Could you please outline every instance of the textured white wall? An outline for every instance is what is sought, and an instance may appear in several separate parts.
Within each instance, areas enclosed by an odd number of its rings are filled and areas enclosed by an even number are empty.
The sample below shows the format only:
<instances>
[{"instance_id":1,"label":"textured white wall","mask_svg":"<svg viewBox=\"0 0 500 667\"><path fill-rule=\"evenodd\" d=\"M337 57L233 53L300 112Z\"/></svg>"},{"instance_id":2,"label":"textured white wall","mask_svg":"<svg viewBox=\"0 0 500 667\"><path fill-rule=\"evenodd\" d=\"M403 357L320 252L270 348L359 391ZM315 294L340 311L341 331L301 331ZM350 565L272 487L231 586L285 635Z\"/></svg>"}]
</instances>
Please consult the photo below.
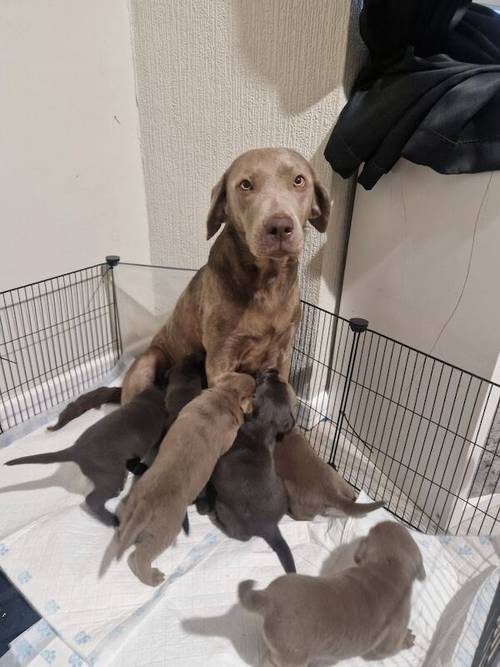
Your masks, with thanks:
<instances>
[{"instance_id":1,"label":"textured white wall","mask_svg":"<svg viewBox=\"0 0 500 667\"><path fill-rule=\"evenodd\" d=\"M352 79L358 51L355 41L346 55L351 2L347 0L304 2L284 0L131 0L143 156L153 262L174 266L199 267L206 259L208 251L204 226L211 188L231 160L247 148L282 145L295 148L312 160L335 198L335 208L328 236L328 269L322 289L324 299L332 308L349 216L349 184L335 180L322 156L323 148L337 116L345 101L344 78ZM304 260L305 268L304 292L309 299L318 300L320 288L321 247L325 239L311 228Z\"/></svg>"},{"instance_id":2,"label":"textured white wall","mask_svg":"<svg viewBox=\"0 0 500 667\"><path fill-rule=\"evenodd\" d=\"M149 240L136 108L128 4L127 0L1 0L0 5L0 74L2 98L0 106L0 290L100 261L106 253L117 252L129 260L149 261Z\"/></svg>"}]
</instances>

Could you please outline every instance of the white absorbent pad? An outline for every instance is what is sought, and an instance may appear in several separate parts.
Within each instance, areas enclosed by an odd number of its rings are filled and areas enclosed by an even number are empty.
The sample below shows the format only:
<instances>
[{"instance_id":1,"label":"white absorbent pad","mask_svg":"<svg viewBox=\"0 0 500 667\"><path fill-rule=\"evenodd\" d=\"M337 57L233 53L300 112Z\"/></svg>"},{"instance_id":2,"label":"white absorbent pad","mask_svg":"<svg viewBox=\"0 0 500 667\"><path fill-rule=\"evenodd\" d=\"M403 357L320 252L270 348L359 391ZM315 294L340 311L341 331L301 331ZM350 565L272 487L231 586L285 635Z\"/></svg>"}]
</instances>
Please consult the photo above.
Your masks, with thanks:
<instances>
[{"instance_id":1,"label":"white absorbent pad","mask_svg":"<svg viewBox=\"0 0 500 667\"><path fill-rule=\"evenodd\" d=\"M263 587L283 572L276 556L260 538L243 544L225 537L205 518L190 510L191 536L182 536L155 563L168 575L163 585L155 589L143 585L133 576L125 560L113 563L102 579L97 572L114 532L89 515L82 506L83 496L92 487L73 463L43 465L0 466L0 566L44 619L12 644L8 665L28 665L176 666L190 667L260 665L265 657L259 617L242 609L237 602L237 585L242 579L253 578ZM457 667L470 665L499 579L500 568L498 540L486 538L432 537L413 532L424 558L427 580L414 585L411 626L417 637L415 648L374 665L416 667ZM351 564L357 539L378 521L394 518L386 511L380 510L362 519L319 519L313 522L296 522L285 518L280 527L293 552L299 573L316 574L331 572ZM17 456L63 448L71 444L82 431L104 414L93 410L56 432L48 434L42 426L0 450L0 463ZM351 667L368 664L361 660L350 660L341 664Z\"/></svg>"}]
</instances>

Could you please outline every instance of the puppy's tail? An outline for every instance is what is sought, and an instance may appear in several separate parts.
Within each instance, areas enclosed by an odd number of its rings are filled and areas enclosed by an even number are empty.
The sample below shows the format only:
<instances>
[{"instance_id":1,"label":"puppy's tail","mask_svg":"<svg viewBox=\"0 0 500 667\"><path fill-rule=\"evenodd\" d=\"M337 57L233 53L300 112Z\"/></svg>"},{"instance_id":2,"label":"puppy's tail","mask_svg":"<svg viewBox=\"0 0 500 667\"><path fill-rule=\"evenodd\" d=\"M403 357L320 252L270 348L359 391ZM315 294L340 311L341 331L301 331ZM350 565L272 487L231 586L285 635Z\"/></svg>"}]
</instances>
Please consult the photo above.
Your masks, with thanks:
<instances>
[{"instance_id":1,"label":"puppy's tail","mask_svg":"<svg viewBox=\"0 0 500 667\"><path fill-rule=\"evenodd\" d=\"M105 403L120 403L121 399L121 387L100 387L80 396L74 401L68 404L64 410L59 414L57 422L53 425L47 427L47 430L52 431L58 430L74 419L92 408L98 408Z\"/></svg>"},{"instance_id":2,"label":"puppy's tail","mask_svg":"<svg viewBox=\"0 0 500 667\"><path fill-rule=\"evenodd\" d=\"M244 580L238 584L238 595L240 602L245 609L262 614L269 608L269 601L264 591L254 591L255 581L251 580Z\"/></svg>"},{"instance_id":3,"label":"puppy's tail","mask_svg":"<svg viewBox=\"0 0 500 667\"><path fill-rule=\"evenodd\" d=\"M265 532L262 536L267 543L274 551L277 555L286 573L296 573L296 568L294 559L288 544L283 537L278 527L279 526L273 526L271 530Z\"/></svg>"},{"instance_id":4,"label":"puppy's tail","mask_svg":"<svg viewBox=\"0 0 500 667\"><path fill-rule=\"evenodd\" d=\"M118 542L118 547L116 553L117 560L120 560L127 548L136 542L137 538L144 529L148 523L150 515L150 510L143 502L135 503L130 497L126 502L124 515L120 520L120 524L117 530Z\"/></svg>"},{"instance_id":5,"label":"puppy's tail","mask_svg":"<svg viewBox=\"0 0 500 667\"><path fill-rule=\"evenodd\" d=\"M39 464L45 464L49 463L69 461L73 460L69 452L71 448L60 450L60 451L38 454L16 458L5 462L5 465L11 466L12 465L36 463Z\"/></svg>"},{"instance_id":6,"label":"puppy's tail","mask_svg":"<svg viewBox=\"0 0 500 667\"><path fill-rule=\"evenodd\" d=\"M385 504L384 501L381 501L369 503L361 503L351 502L337 497L331 502L332 507L339 510L348 516L355 517L363 516L378 509L383 508Z\"/></svg>"},{"instance_id":7,"label":"puppy's tail","mask_svg":"<svg viewBox=\"0 0 500 667\"><path fill-rule=\"evenodd\" d=\"M190 531L190 526L188 514L186 511L182 524L182 527L185 534L185 535L189 535Z\"/></svg>"}]
</instances>

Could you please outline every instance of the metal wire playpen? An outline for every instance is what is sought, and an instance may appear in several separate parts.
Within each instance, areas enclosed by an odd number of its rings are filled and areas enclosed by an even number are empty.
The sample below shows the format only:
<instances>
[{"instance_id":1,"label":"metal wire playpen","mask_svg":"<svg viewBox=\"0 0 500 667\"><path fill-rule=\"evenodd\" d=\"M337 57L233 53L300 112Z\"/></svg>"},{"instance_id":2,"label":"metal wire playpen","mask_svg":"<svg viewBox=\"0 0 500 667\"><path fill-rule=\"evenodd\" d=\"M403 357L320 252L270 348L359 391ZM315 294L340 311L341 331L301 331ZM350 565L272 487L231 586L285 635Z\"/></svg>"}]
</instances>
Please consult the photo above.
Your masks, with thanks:
<instances>
[{"instance_id":1,"label":"metal wire playpen","mask_svg":"<svg viewBox=\"0 0 500 667\"><path fill-rule=\"evenodd\" d=\"M303 303L302 321L293 347L291 379L300 401L299 423L318 453L342 473L353 486L375 499L384 499L387 509L409 526L426 533L489 535L500 530L500 444L491 429L499 408L500 386L374 331L362 318L347 320L311 304ZM129 342L134 342L133 325L127 321L125 297L119 295L120 272L128 270L134 275L130 283L140 287L139 265L118 264L119 258L111 256L104 263L0 293L0 434L10 431L32 417L60 405L94 385L116 365ZM491 667L496 663L500 649L500 590L498 588L474 658L473 667ZM158 273L145 279L158 295L165 292L162 286L177 280L179 286L169 296L171 303L192 274L153 266ZM161 320L169 304L154 298L151 309Z\"/></svg>"}]
</instances>

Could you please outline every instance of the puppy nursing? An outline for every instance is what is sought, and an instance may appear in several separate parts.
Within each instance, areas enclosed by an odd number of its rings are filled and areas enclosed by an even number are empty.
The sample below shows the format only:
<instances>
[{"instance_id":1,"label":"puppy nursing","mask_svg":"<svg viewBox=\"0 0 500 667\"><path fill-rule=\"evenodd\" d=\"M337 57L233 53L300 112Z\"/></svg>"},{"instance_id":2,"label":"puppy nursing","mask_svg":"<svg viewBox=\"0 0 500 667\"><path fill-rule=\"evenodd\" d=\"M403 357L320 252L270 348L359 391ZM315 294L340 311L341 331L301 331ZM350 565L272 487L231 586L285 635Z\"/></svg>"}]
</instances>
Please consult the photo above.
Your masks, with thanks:
<instances>
[{"instance_id":1,"label":"puppy nursing","mask_svg":"<svg viewBox=\"0 0 500 667\"><path fill-rule=\"evenodd\" d=\"M310 520L319 515L328 516L342 514L350 516L360 516L384 506L384 502L366 503L355 503L356 496L353 490L336 470L320 459L308 442L297 428L277 442L274 452L274 459L277 473L284 483L288 497L290 515L297 520Z\"/></svg>"},{"instance_id":2,"label":"puppy nursing","mask_svg":"<svg viewBox=\"0 0 500 667\"><path fill-rule=\"evenodd\" d=\"M415 637L408 627L413 581L426 578L422 558L418 548L406 528L393 522L381 522L371 529L367 537L363 538L355 554L356 565L328 578L299 575L284 575L275 580L263 591L253 591L254 581L242 581L239 586L239 598L244 607L263 616L264 622L263 631L265 641L269 649L271 663L277 667L305 667L314 660L325 659L338 661L359 656L368 660L383 659L413 646Z\"/></svg>"},{"instance_id":3,"label":"puppy nursing","mask_svg":"<svg viewBox=\"0 0 500 667\"><path fill-rule=\"evenodd\" d=\"M119 545L118 558L132 544L137 545L129 560L131 568L139 579L149 585L158 585L164 578L162 571L151 567L151 562L173 542L179 533L187 509L207 483L218 459L230 448L243 421L244 414L250 411L255 382L249 375L236 373L229 373L220 377L216 386L205 390L181 411L162 442L157 456L153 464L135 484L126 500L118 534Z\"/></svg>"},{"instance_id":4,"label":"puppy nursing","mask_svg":"<svg viewBox=\"0 0 500 667\"><path fill-rule=\"evenodd\" d=\"M288 384L280 381L277 370L272 370L257 374L256 390L253 402L253 412L243 424L231 449L218 461L210 481L215 499L212 508L216 524L230 537L245 541L254 536L262 537L277 554L286 572L295 572L295 564L292 554L277 525L287 511L288 505L284 484L276 474L273 459L273 451L277 436L290 431L294 424L295 397Z\"/></svg>"}]
</instances>

